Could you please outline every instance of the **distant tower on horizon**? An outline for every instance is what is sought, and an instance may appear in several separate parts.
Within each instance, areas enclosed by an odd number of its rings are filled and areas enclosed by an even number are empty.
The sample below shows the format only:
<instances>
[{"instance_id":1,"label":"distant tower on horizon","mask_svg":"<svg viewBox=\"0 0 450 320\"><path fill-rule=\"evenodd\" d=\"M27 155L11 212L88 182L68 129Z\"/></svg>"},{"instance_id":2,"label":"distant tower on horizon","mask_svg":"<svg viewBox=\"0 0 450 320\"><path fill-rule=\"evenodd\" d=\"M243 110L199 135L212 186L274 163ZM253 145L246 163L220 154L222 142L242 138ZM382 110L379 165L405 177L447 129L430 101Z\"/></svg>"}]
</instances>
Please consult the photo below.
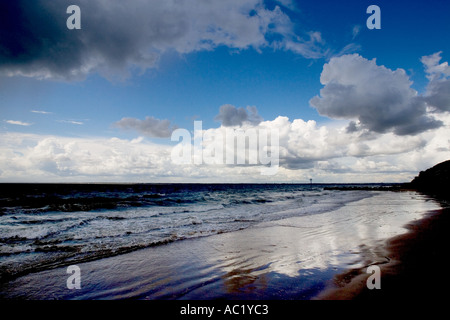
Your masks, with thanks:
<instances>
[{"instance_id":1,"label":"distant tower on horizon","mask_svg":"<svg viewBox=\"0 0 450 320\"><path fill-rule=\"evenodd\" d=\"M310 178L310 184L312 187L312 178Z\"/></svg>"}]
</instances>

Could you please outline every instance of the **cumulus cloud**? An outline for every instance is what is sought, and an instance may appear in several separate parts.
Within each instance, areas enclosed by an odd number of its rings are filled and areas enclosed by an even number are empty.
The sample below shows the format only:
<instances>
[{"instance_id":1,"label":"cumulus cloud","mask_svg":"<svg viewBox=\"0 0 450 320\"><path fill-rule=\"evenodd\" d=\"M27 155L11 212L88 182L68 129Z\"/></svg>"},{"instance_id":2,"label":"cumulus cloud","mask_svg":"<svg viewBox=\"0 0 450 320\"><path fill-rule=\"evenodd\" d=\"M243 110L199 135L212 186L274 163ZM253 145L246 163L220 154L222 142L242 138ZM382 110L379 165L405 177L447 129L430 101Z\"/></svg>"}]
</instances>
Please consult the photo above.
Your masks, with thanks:
<instances>
[{"instance_id":1,"label":"cumulus cloud","mask_svg":"<svg viewBox=\"0 0 450 320\"><path fill-rule=\"evenodd\" d=\"M162 120L152 117L147 117L143 120L132 118L123 118L113 125L119 128L129 130L135 130L140 134L144 135L148 137L165 138L170 137L173 131L173 130L177 129L177 126L171 124L169 120L166 119Z\"/></svg>"},{"instance_id":2,"label":"cumulus cloud","mask_svg":"<svg viewBox=\"0 0 450 320\"><path fill-rule=\"evenodd\" d=\"M110 181L133 181L139 178L143 173L147 174L147 178L158 176L164 176L168 168L164 163L169 155L167 146L158 145L138 139L132 140L113 138L74 138L55 136L15 133L2 134L0 146L0 166L3 170L0 180L5 181Z\"/></svg>"},{"instance_id":3,"label":"cumulus cloud","mask_svg":"<svg viewBox=\"0 0 450 320\"><path fill-rule=\"evenodd\" d=\"M424 99L429 106L433 107L436 111L441 112L450 111L450 67L447 62L439 63L441 59L441 52L438 52L431 55L422 57L421 60L425 67L425 72L427 73L427 77L430 81L427 87L427 90Z\"/></svg>"},{"instance_id":4,"label":"cumulus cloud","mask_svg":"<svg viewBox=\"0 0 450 320\"><path fill-rule=\"evenodd\" d=\"M228 104L220 106L219 113L214 119L221 122L223 126L227 127L234 126L241 126L246 123L256 125L263 120L261 116L257 113L257 108L253 106L249 106L245 109L241 107L237 108L235 106Z\"/></svg>"},{"instance_id":5,"label":"cumulus cloud","mask_svg":"<svg viewBox=\"0 0 450 320\"><path fill-rule=\"evenodd\" d=\"M443 77L449 77L450 75L450 67L447 62L439 63L442 58L441 56L442 52L442 50L431 55L422 57L421 60L425 67L425 71L428 75L429 80Z\"/></svg>"},{"instance_id":6,"label":"cumulus cloud","mask_svg":"<svg viewBox=\"0 0 450 320\"><path fill-rule=\"evenodd\" d=\"M62 181L99 182L104 181L127 182L139 181L146 182L273 182L290 181L309 182L309 177L318 182L398 182L410 181L418 172L450 158L450 114L441 112L437 117L446 124L435 130L407 136L399 136L393 133L364 135L355 132L349 133L346 129L346 124L336 124L318 125L315 121L293 120L281 116L269 121L263 121L256 125L234 128L224 127L204 129L202 135L212 137L220 133L225 137L225 130L277 130L279 134L279 168L275 176L262 176L259 163L233 164L194 164L193 162L181 165L173 162L171 156L173 149L178 146L152 143L142 138L133 139L103 138L80 138L18 133L0 133L0 182L15 181ZM220 140L210 139L202 143L211 150L220 146L215 146ZM250 161L250 151L242 157ZM189 140L193 147L194 141Z\"/></svg>"},{"instance_id":7,"label":"cumulus cloud","mask_svg":"<svg viewBox=\"0 0 450 320\"><path fill-rule=\"evenodd\" d=\"M442 79L438 80L434 80L430 82L427 88L427 92L424 99L429 106L434 107L436 111L440 111L442 112L446 111L450 111L450 79Z\"/></svg>"},{"instance_id":8,"label":"cumulus cloud","mask_svg":"<svg viewBox=\"0 0 450 320\"><path fill-rule=\"evenodd\" d=\"M1 17L0 22L0 74L11 76L19 75L44 79L82 79L91 72L98 72L108 78L116 76L126 77L131 69L145 70L156 65L161 55L168 51L174 51L182 54L202 50L210 50L223 45L234 49L261 48L269 46L286 50L292 50L307 57L317 57L321 56L320 41L320 33L307 31L301 39L294 31L294 25L287 15L277 5L272 9L267 9L262 0L217 0L197 2L194 6L192 1L186 0L177 1L173 0L164 1L156 0L127 2L119 0L101 1L78 0L77 4L81 10L81 30L67 30L66 21L69 16L65 9L74 2L67 0L50 1L44 0L29 1L23 0L15 1L1 1L0 6ZM269 40L272 35L276 35L276 40Z\"/></svg>"},{"instance_id":9,"label":"cumulus cloud","mask_svg":"<svg viewBox=\"0 0 450 320\"><path fill-rule=\"evenodd\" d=\"M241 160L245 160L246 165L239 168L244 179L246 172L251 172L251 167L259 167L259 162L254 159L253 149L249 145L247 150L234 150L222 138L216 139L211 137L227 137L227 130L234 130L239 131L248 136L249 130L255 130L257 136L261 131L268 132L275 130L279 133L279 163L280 167L276 175L270 178L286 181L309 175L320 176L327 182L408 181L421 169L450 157L450 140L446 137L450 132L447 126L450 122L450 118L447 114L440 119L447 125L433 131L429 131L416 135L400 136L393 133L377 134L379 133L363 134L348 131L345 124L329 124L320 126L315 121L298 119L290 120L286 117L280 116L270 121L263 121L256 125L249 125L238 128L221 127L203 130L203 135L210 138L202 143L208 155L213 154L213 150L222 150L223 156L227 159L227 152L237 153ZM208 169L213 176L219 175L222 168L212 166ZM235 166L230 165L227 174L233 175ZM202 166L198 166L198 170L202 170ZM196 162L201 165L201 160ZM194 143L190 142L195 149Z\"/></svg>"},{"instance_id":10,"label":"cumulus cloud","mask_svg":"<svg viewBox=\"0 0 450 320\"><path fill-rule=\"evenodd\" d=\"M369 61L357 54L353 54L332 58L328 63L324 65L320 80L324 87L320 92L320 96L316 96L310 100L310 104L317 109L320 114L331 118L357 120L360 128L379 133L393 132L398 135L414 135L428 130L440 127L443 123L427 113L427 105L424 99L411 87L412 83L403 69L392 70L383 66L377 65L375 59ZM347 129L351 131L356 129L356 121Z\"/></svg>"}]
</instances>

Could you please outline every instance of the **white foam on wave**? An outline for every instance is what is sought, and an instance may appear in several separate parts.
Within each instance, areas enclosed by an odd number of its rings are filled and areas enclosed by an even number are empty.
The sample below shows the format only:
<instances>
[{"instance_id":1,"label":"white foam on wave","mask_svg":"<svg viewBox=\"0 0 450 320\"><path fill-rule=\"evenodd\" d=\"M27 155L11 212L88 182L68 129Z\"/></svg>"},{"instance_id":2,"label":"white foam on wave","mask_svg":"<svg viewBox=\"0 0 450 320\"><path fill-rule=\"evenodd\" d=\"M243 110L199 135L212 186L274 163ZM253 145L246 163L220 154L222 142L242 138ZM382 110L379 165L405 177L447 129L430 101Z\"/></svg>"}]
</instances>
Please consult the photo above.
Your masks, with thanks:
<instances>
[{"instance_id":1,"label":"white foam on wave","mask_svg":"<svg viewBox=\"0 0 450 320\"><path fill-rule=\"evenodd\" d=\"M47 256L44 252L52 251L56 254L61 247L61 258L67 256L67 249L73 257L73 250L86 254L102 256L125 250L167 243L172 241L205 236L244 229L260 223L280 220L292 217L320 214L340 207L347 203L371 196L372 192L307 190L300 188L299 190L277 191L272 190L259 192L252 191L210 194L205 196L210 200L170 206L137 207L121 209L92 211L41 213L38 217L31 214L19 214L15 216L0 217L1 239L14 238L18 241L3 241L2 246L11 247L6 251L15 253L13 261L19 252L27 253L36 251L30 263L45 262ZM33 224L28 223L33 219Z\"/></svg>"}]
</instances>

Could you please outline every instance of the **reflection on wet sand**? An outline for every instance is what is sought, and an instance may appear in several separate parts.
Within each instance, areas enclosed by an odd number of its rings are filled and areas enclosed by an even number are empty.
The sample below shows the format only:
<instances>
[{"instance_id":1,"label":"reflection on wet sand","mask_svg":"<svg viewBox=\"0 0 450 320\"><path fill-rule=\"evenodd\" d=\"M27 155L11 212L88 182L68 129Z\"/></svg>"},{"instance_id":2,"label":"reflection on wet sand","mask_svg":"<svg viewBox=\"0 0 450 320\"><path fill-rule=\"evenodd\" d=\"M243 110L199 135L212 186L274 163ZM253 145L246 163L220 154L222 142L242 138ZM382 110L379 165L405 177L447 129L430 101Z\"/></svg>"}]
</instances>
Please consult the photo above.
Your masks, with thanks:
<instances>
[{"instance_id":1,"label":"reflection on wet sand","mask_svg":"<svg viewBox=\"0 0 450 320\"><path fill-rule=\"evenodd\" d=\"M372 263L381 263L388 258L380 245L389 238L406 231L403 226L410 221L421 218L425 212L439 208L438 204L411 192L378 192L372 197L351 203L339 209L321 214L310 215L263 223L248 229L201 238L181 241L100 260L79 264L82 276L82 290L74 291L67 290L65 267L29 275L11 282L1 289L6 297L17 297L26 292L27 298L50 299L118 299L122 298L163 299L310 299L325 287L326 283L343 270L362 267Z\"/></svg>"}]
</instances>

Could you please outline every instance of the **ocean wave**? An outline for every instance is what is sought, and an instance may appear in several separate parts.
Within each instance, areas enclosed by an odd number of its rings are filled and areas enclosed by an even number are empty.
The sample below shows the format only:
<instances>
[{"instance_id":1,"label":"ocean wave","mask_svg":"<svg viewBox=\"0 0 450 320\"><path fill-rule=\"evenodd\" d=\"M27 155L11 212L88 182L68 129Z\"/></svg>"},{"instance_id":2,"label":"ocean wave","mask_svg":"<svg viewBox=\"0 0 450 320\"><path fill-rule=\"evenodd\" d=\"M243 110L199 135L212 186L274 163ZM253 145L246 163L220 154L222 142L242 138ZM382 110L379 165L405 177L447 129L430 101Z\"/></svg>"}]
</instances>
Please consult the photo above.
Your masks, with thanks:
<instances>
[{"instance_id":1,"label":"ocean wave","mask_svg":"<svg viewBox=\"0 0 450 320\"><path fill-rule=\"evenodd\" d=\"M5 213L0 218L0 277L9 277L33 270L101 258L153 246L165 245L170 242L245 229L258 223L329 211L346 203L370 196L370 192L340 191L324 191L318 188L312 189L308 186L282 185L187 185L83 186L76 185L72 189L66 185L59 189L54 186L27 186L28 190L16 189L16 195L6 194L0 201ZM27 199L23 204L20 199Z\"/></svg>"}]
</instances>

